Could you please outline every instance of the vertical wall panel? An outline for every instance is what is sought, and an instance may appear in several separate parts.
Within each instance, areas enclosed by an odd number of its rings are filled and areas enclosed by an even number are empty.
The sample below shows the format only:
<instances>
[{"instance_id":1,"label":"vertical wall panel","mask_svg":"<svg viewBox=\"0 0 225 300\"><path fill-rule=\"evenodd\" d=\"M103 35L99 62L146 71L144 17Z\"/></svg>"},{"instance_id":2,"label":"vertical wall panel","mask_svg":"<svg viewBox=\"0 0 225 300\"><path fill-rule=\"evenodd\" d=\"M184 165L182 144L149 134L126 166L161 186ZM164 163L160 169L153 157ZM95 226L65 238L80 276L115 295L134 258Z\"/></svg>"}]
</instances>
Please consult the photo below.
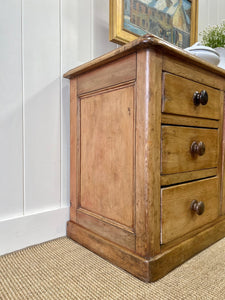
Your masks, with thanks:
<instances>
[{"instance_id":1,"label":"vertical wall panel","mask_svg":"<svg viewBox=\"0 0 225 300\"><path fill-rule=\"evenodd\" d=\"M76 0L61 0L62 14L62 71L65 72L69 69L73 68L81 64L90 60L91 46L91 9L90 0L82 0L84 1Z\"/></svg>"},{"instance_id":2,"label":"vertical wall panel","mask_svg":"<svg viewBox=\"0 0 225 300\"><path fill-rule=\"evenodd\" d=\"M93 19L92 17L93 22L92 29L93 34L92 38L93 44L93 58L97 57L110 51L116 48L117 46L118 45L109 41L109 1L96 0L92 0L93 14Z\"/></svg>"},{"instance_id":3,"label":"vertical wall panel","mask_svg":"<svg viewBox=\"0 0 225 300\"><path fill-rule=\"evenodd\" d=\"M219 1L217 0L212 0L214 1L209 0L208 3L208 24L213 25L213 24L217 24L218 20L218 7Z\"/></svg>"},{"instance_id":4,"label":"vertical wall panel","mask_svg":"<svg viewBox=\"0 0 225 300\"><path fill-rule=\"evenodd\" d=\"M225 1L223 0L218 0L217 10L218 12L218 23L223 22L221 21L225 21Z\"/></svg>"},{"instance_id":5,"label":"vertical wall panel","mask_svg":"<svg viewBox=\"0 0 225 300\"><path fill-rule=\"evenodd\" d=\"M199 0L199 20L198 24L199 32L200 34L207 26L211 25L215 25L221 23L225 18L225 1L223 0L213 0L215 1L209 0ZM201 40L201 36L199 34L199 40Z\"/></svg>"},{"instance_id":6,"label":"vertical wall panel","mask_svg":"<svg viewBox=\"0 0 225 300\"><path fill-rule=\"evenodd\" d=\"M117 48L116 44L109 42L109 1L95 0L86 0L82 1L76 0L61 0L62 10L62 62L62 75L68 70L88 61L111 50ZM69 87L70 87L68 79L62 79L62 96L61 131L62 135L61 154L61 158L62 162L61 167L61 175L62 189L61 194L62 202L62 206L69 205L70 189L69 183L70 181L70 169L69 154L70 148L69 131L70 123L69 125L70 113L69 108L70 94Z\"/></svg>"},{"instance_id":7,"label":"vertical wall panel","mask_svg":"<svg viewBox=\"0 0 225 300\"><path fill-rule=\"evenodd\" d=\"M208 4L209 0L200 0L199 3L199 9L198 26L198 33L201 33L208 24ZM200 38L201 40L201 35Z\"/></svg>"},{"instance_id":8,"label":"vertical wall panel","mask_svg":"<svg viewBox=\"0 0 225 300\"><path fill-rule=\"evenodd\" d=\"M21 1L17 0L6 1L0 0L0 64L1 68L0 77L0 159L0 219L11 218L23 214L23 164L22 160L23 156L22 151L22 86L21 43Z\"/></svg>"},{"instance_id":9,"label":"vertical wall panel","mask_svg":"<svg viewBox=\"0 0 225 300\"><path fill-rule=\"evenodd\" d=\"M23 0L24 13L24 31L23 35L24 41L24 91L25 113L25 210L26 214L40 211L55 208L60 206L60 35L59 12L59 1L53 0Z\"/></svg>"},{"instance_id":10,"label":"vertical wall panel","mask_svg":"<svg viewBox=\"0 0 225 300\"><path fill-rule=\"evenodd\" d=\"M92 39L91 34L91 1L89 0L82 1L76 0L64 0L60 2L62 11L61 16L62 25L61 29L62 39L62 76L66 71L90 60L91 56ZM61 114L61 135L62 139L61 146L61 180L62 184L61 197L61 206L68 206L70 199L70 111L69 107L70 99L70 84L68 79L62 79L62 92L61 96L62 100L61 107L62 107Z\"/></svg>"}]
</instances>

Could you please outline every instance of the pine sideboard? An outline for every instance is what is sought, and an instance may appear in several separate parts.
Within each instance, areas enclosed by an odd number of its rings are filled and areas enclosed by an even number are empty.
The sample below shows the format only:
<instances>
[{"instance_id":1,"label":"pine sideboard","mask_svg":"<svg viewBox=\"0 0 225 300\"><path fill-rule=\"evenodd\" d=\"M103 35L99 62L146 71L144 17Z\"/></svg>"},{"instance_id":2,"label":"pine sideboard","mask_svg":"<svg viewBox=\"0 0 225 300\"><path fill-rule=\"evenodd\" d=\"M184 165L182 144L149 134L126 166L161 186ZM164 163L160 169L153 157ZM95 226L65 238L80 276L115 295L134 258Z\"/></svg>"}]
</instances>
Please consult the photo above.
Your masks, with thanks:
<instances>
[{"instance_id":1,"label":"pine sideboard","mask_svg":"<svg viewBox=\"0 0 225 300\"><path fill-rule=\"evenodd\" d=\"M210 64L152 35L147 35L81 66L67 72L64 77L70 79L70 125L70 197L71 201L70 220L67 225L67 236L111 262L146 282L157 280L194 255L225 236L224 155L224 107L225 71Z\"/></svg>"}]
</instances>

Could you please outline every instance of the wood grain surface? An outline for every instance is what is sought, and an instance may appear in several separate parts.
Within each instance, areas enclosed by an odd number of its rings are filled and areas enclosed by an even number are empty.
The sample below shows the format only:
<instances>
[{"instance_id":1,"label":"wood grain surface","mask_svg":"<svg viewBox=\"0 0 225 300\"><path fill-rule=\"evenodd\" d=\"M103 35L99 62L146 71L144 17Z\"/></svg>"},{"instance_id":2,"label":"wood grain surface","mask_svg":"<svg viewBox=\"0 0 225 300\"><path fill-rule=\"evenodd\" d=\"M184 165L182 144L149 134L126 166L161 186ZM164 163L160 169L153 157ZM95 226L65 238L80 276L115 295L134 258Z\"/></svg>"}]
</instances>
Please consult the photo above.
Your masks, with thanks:
<instances>
[{"instance_id":1,"label":"wood grain surface","mask_svg":"<svg viewBox=\"0 0 225 300\"><path fill-rule=\"evenodd\" d=\"M223 78L221 78L225 76L225 71L221 68L219 68L214 65L195 56L168 42L153 35L149 34L146 36L135 39L133 42L128 43L123 46L118 48L95 59L73 69L64 74L64 77L70 79L76 76L99 67L106 64L106 63L114 61L121 57L134 53L144 48L154 49L158 52L162 52L166 54L163 60L163 70L171 69L175 72L179 74L183 74L183 72L193 80L193 74L191 75L189 74L192 72L199 76L196 78L201 78L201 80L204 80L204 76L210 83L213 79L215 86L219 85L224 87L225 85ZM191 72L187 70L190 70L190 66L191 64Z\"/></svg>"},{"instance_id":2,"label":"wood grain surface","mask_svg":"<svg viewBox=\"0 0 225 300\"><path fill-rule=\"evenodd\" d=\"M187 183L166 188L162 189L161 193L162 209L161 239L161 243L164 244L189 232L205 224L210 222L218 217L219 213L219 182L218 178L212 178L203 180ZM205 206L205 210L202 215L197 215L195 212L191 211L191 204L193 200L202 201Z\"/></svg>"},{"instance_id":3,"label":"wood grain surface","mask_svg":"<svg viewBox=\"0 0 225 300\"><path fill-rule=\"evenodd\" d=\"M167 186L179 183L191 181L198 179L215 176L218 174L218 168L212 168L208 169L199 170L184 172L171 174L163 175L161 175L161 185L163 186Z\"/></svg>"},{"instance_id":4,"label":"wood grain surface","mask_svg":"<svg viewBox=\"0 0 225 300\"><path fill-rule=\"evenodd\" d=\"M168 73L164 73L164 89L162 110L163 112L181 115L197 117L205 118L210 119L220 119L220 91L193 81L177 76ZM201 105L195 106L193 102L193 96L196 91L200 92L204 89L208 94L208 103L205 105Z\"/></svg>"},{"instance_id":5,"label":"wood grain surface","mask_svg":"<svg viewBox=\"0 0 225 300\"><path fill-rule=\"evenodd\" d=\"M70 116L70 219L75 222L76 220L76 211L78 204L79 182L79 176L76 175L80 173L79 148L79 143L80 145L79 138L80 137L79 130L79 119L80 115L78 110L79 104L79 100L77 96L77 78L73 78L70 83Z\"/></svg>"},{"instance_id":6,"label":"wood grain surface","mask_svg":"<svg viewBox=\"0 0 225 300\"><path fill-rule=\"evenodd\" d=\"M123 88L109 91L98 95L87 97L81 100L81 193L80 206L86 209L118 222L132 228L134 227L134 89L131 85Z\"/></svg>"},{"instance_id":7,"label":"wood grain surface","mask_svg":"<svg viewBox=\"0 0 225 300\"><path fill-rule=\"evenodd\" d=\"M162 126L162 147L161 174L168 174L198 170L216 167L218 163L218 149L219 139L218 130L214 129L209 129L186 127L172 126L168 126L164 125L166 126ZM202 141L205 145L205 153L201 156L197 154L193 155L191 152L191 146L194 141L198 142Z\"/></svg>"},{"instance_id":8,"label":"wood grain surface","mask_svg":"<svg viewBox=\"0 0 225 300\"><path fill-rule=\"evenodd\" d=\"M103 66L86 74L83 74L78 77L78 96L84 93L93 91L107 87L116 85L116 84L125 82L136 79L136 55L135 53L125 57L121 58L114 63L110 63Z\"/></svg>"},{"instance_id":9,"label":"wood grain surface","mask_svg":"<svg viewBox=\"0 0 225 300\"><path fill-rule=\"evenodd\" d=\"M184 261L225 235L220 226L225 228L224 216L225 212L224 171L224 107L225 71L209 64L170 44L151 35L148 35L67 73L65 77L72 78L71 83L71 219L68 225L68 236L105 258L145 281L152 281L156 280ZM210 98L205 106L195 106L193 102L193 92L206 90ZM202 215L198 215L189 208L193 200L204 202L205 210ZM205 153L193 153L190 148L193 142L205 144Z\"/></svg>"},{"instance_id":10,"label":"wood grain surface","mask_svg":"<svg viewBox=\"0 0 225 300\"><path fill-rule=\"evenodd\" d=\"M218 120L216 120L204 119L195 117L187 116L172 114L167 114L163 113L161 117L161 120L162 124L176 125L196 127L216 128L220 127L218 126L220 125ZM221 107L221 103L220 101L220 105Z\"/></svg>"},{"instance_id":11,"label":"wood grain surface","mask_svg":"<svg viewBox=\"0 0 225 300\"><path fill-rule=\"evenodd\" d=\"M160 54L153 51L143 51L138 52L137 59L137 115L136 138L136 250L139 255L147 257L152 256L160 251L160 224L159 220L160 216L160 134L161 108L159 104L161 103L161 74L157 71L161 68L162 58Z\"/></svg>"}]
</instances>

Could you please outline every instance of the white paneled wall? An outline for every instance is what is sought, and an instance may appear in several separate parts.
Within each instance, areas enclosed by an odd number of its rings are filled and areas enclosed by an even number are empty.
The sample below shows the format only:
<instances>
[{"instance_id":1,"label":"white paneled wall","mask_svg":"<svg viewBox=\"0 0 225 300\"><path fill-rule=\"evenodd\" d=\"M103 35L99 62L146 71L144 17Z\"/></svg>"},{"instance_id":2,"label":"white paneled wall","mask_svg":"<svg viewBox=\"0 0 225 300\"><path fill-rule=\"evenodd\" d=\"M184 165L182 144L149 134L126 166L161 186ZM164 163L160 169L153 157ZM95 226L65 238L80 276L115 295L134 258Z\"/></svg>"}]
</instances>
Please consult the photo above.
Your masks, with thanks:
<instances>
[{"instance_id":1,"label":"white paneled wall","mask_svg":"<svg viewBox=\"0 0 225 300\"><path fill-rule=\"evenodd\" d=\"M115 49L117 45L108 41L109 19L109 0L85 0L81 1L77 0L62 0L61 13L62 24L61 31L62 44L61 75L70 69L75 67L111 50ZM62 205L69 205L69 195L70 167L70 143L69 136L70 124L69 97L70 91L69 80L62 78L61 100L62 98L61 107L61 157L62 161L61 178L61 195Z\"/></svg>"},{"instance_id":2,"label":"white paneled wall","mask_svg":"<svg viewBox=\"0 0 225 300\"><path fill-rule=\"evenodd\" d=\"M58 237L66 234L66 222L69 218L69 148L69 80L63 79L63 74L70 69L94 58L117 47L115 44L108 42L109 0L0 0L0 58L1 64L0 87L0 139L1 143L0 156L0 255L9 252L34 244Z\"/></svg>"},{"instance_id":3,"label":"white paneled wall","mask_svg":"<svg viewBox=\"0 0 225 300\"><path fill-rule=\"evenodd\" d=\"M52 209L60 207L60 17L59 13L60 9L60 5L59 1L51 0L23 0L23 66L24 100L24 172L25 187L24 202L25 214L29 214Z\"/></svg>"},{"instance_id":4,"label":"white paneled wall","mask_svg":"<svg viewBox=\"0 0 225 300\"><path fill-rule=\"evenodd\" d=\"M0 234L0 254L10 252L34 244L55 238L66 234L66 222L69 217L69 155L70 151L69 136L69 80L61 78L63 74L70 69L118 47L108 41L109 17L109 0L0 0L0 63L1 67L0 80ZM225 16L225 0L199 0L199 32L208 24L219 23Z\"/></svg>"},{"instance_id":5,"label":"white paneled wall","mask_svg":"<svg viewBox=\"0 0 225 300\"><path fill-rule=\"evenodd\" d=\"M199 0L199 23L198 30L200 34L208 25L214 25L218 24L225 19L225 1L223 0Z\"/></svg>"},{"instance_id":6,"label":"white paneled wall","mask_svg":"<svg viewBox=\"0 0 225 300\"><path fill-rule=\"evenodd\" d=\"M1 68L0 77L0 220L19 216L23 214L23 156L22 111L22 76L21 37L21 5L19 0L8 1L0 0L0 64Z\"/></svg>"}]
</instances>

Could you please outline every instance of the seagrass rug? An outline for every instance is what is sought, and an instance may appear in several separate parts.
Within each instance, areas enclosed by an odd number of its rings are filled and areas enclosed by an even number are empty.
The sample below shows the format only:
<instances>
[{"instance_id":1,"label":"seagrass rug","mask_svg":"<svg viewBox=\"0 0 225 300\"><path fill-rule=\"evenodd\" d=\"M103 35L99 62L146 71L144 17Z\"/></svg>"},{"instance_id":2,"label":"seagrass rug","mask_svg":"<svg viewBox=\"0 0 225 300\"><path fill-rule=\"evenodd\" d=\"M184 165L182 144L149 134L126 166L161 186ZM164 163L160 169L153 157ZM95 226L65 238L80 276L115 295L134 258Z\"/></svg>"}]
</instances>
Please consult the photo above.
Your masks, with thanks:
<instances>
[{"instance_id":1,"label":"seagrass rug","mask_svg":"<svg viewBox=\"0 0 225 300\"><path fill-rule=\"evenodd\" d=\"M119 268L106 261L68 238L65 237L34 246L0 257L0 300L49 299L61 299L65 300L80 299L150 299L154 300L161 299L225 299L225 239L223 239L197 255L155 283L145 283L141 281Z\"/></svg>"}]
</instances>

